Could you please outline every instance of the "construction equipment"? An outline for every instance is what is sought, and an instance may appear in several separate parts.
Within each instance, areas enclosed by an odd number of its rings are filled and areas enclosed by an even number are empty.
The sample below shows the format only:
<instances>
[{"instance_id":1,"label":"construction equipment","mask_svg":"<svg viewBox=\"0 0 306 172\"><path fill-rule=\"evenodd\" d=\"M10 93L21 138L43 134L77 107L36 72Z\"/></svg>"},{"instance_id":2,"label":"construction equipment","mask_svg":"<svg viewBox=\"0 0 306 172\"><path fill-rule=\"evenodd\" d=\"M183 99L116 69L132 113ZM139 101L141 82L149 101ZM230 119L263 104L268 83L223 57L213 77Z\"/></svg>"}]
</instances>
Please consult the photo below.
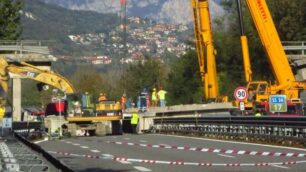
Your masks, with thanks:
<instances>
[{"instance_id":1,"label":"construction equipment","mask_svg":"<svg viewBox=\"0 0 306 172\"><path fill-rule=\"evenodd\" d=\"M248 8L250 12L260 38L262 44L266 53L274 75L276 84L272 85L266 81L252 81L251 75L250 58L249 60L247 40L241 28L241 38L243 54L246 81L248 82L247 89L249 93L253 92L253 96L245 100L245 109L244 114L253 114L254 110L260 109L265 111L266 114L273 115L274 113L269 111L269 96L278 94L285 95L287 99L287 109L289 110L281 115L296 115L298 116L303 115L303 105L300 96L300 92L306 89L306 81L297 81L295 78L282 45L267 5L266 0L246 0ZM241 27L242 29L242 18L240 6L241 2L237 0L239 14L241 21ZM231 113L234 115L241 114L237 109ZM239 102L237 101L233 104L238 107Z\"/></svg>"},{"instance_id":2,"label":"construction equipment","mask_svg":"<svg viewBox=\"0 0 306 172\"><path fill-rule=\"evenodd\" d=\"M82 95L82 103L81 114L76 114L77 110L74 110L74 113L69 115L66 119L68 122L67 127L67 131L71 136L82 135L86 135L87 133L90 135L97 135L99 136L109 134L122 134L122 127L121 123L122 117L121 103L109 100L100 101L96 103L92 99L92 97L88 94L84 94L86 95ZM74 105L76 102L74 100ZM76 108L78 108L76 104Z\"/></svg>"},{"instance_id":3,"label":"construction equipment","mask_svg":"<svg viewBox=\"0 0 306 172\"><path fill-rule=\"evenodd\" d=\"M52 71L46 70L41 69L28 63L24 62L14 62L18 64L8 64L7 60L4 57L0 56L0 84L4 93L5 94L8 92L9 85L9 81L10 77L9 74L13 74L22 77L38 81L38 88L41 89L45 88L49 85L61 90L67 94L70 94L74 92L74 88L70 82L62 76ZM0 104L1 108L5 108L6 104L6 95L3 95L0 98Z\"/></svg>"},{"instance_id":4,"label":"construction equipment","mask_svg":"<svg viewBox=\"0 0 306 172\"><path fill-rule=\"evenodd\" d=\"M40 86L44 87L45 85L43 84L46 84L54 87L59 89L67 94L75 93L74 89L75 90L71 83L66 79L62 76L52 71L46 70L41 69L28 63L24 62L17 62L21 65L18 66L14 64L8 64L8 63L4 57L0 57L0 83L2 88L5 93L8 91L8 82L10 78L8 73L11 73L19 76L38 81Z\"/></svg>"},{"instance_id":5,"label":"construction equipment","mask_svg":"<svg viewBox=\"0 0 306 172\"><path fill-rule=\"evenodd\" d=\"M46 111L46 115L53 115L51 116L47 116L47 128L49 128L51 132L55 132L58 127L62 126L63 135L70 136L95 135L100 136L108 134L122 134L122 127L121 123L122 117L122 112L120 103L115 101L107 100L95 102L90 94L86 92L85 94L79 94L77 93L69 95L68 94L67 101L69 101L62 104L61 108L56 108L61 101L56 101L47 105ZM65 116L65 119L59 120L57 119L61 118L59 114ZM66 105L70 105L67 109ZM53 117L57 114L57 118Z\"/></svg>"},{"instance_id":6,"label":"construction equipment","mask_svg":"<svg viewBox=\"0 0 306 172\"><path fill-rule=\"evenodd\" d=\"M227 96L220 96L219 93L217 74L216 67L216 62L215 57L216 51L214 47L212 36L211 23L209 9L209 5L208 0L191 0L192 7L193 13L194 33L196 41L196 49L200 71L201 77L203 84L204 100L208 102L227 102Z\"/></svg>"}]
</instances>

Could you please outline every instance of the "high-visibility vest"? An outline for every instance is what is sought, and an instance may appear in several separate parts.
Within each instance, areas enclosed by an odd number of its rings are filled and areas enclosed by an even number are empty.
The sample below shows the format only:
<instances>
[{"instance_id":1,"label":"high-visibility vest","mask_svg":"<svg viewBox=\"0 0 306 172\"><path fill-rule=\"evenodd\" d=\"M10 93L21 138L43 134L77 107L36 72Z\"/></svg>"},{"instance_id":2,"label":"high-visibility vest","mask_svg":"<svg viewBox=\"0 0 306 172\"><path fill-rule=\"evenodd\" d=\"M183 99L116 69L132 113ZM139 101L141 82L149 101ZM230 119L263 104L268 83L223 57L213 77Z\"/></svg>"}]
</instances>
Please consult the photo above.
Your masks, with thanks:
<instances>
[{"instance_id":1,"label":"high-visibility vest","mask_svg":"<svg viewBox=\"0 0 306 172\"><path fill-rule=\"evenodd\" d=\"M139 116L138 113L133 113L131 119L131 124L138 124L138 120Z\"/></svg>"},{"instance_id":2,"label":"high-visibility vest","mask_svg":"<svg viewBox=\"0 0 306 172\"><path fill-rule=\"evenodd\" d=\"M4 117L5 113L5 107L1 107L0 110L0 119Z\"/></svg>"},{"instance_id":3,"label":"high-visibility vest","mask_svg":"<svg viewBox=\"0 0 306 172\"><path fill-rule=\"evenodd\" d=\"M259 112L255 114L256 117L261 116L261 112L260 114Z\"/></svg>"},{"instance_id":4,"label":"high-visibility vest","mask_svg":"<svg viewBox=\"0 0 306 172\"><path fill-rule=\"evenodd\" d=\"M157 93L160 100L165 100L165 95L167 92L163 90L159 90L158 93Z\"/></svg>"},{"instance_id":5,"label":"high-visibility vest","mask_svg":"<svg viewBox=\"0 0 306 172\"><path fill-rule=\"evenodd\" d=\"M156 100L157 100L157 94L155 90L154 92L153 90L152 95L151 97L153 101Z\"/></svg>"}]
</instances>

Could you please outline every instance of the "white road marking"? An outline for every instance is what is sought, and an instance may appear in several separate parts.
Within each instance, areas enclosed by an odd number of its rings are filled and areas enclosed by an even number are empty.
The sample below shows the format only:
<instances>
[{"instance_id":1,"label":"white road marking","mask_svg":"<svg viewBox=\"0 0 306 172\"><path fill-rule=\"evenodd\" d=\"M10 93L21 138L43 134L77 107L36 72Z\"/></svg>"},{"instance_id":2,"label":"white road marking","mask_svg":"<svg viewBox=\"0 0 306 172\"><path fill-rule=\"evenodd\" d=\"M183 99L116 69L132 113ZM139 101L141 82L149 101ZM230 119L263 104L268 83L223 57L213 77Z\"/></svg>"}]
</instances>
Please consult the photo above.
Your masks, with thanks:
<instances>
[{"instance_id":1,"label":"white road marking","mask_svg":"<svg viewBox=\"0 0 306 172\"><path fill-rule=\"evenodd\" d=\"M170 145L166 144L160 144L160 145L165 147L166 148L172 148Z\"/></svg>"},{"instance_id":2,"label":"white road marking","mask_svg":"<svg viewBox=\"0 0 306 172\"><path fill-rule=\"evenodd\" d=\"M271 165L271 166L285 169L288 169L289 167L278 165L274 164L276 165Z\"/></svg>"},{"instance_id":3,"label":"white road marking","mask_svg":"<svg viewBox=\"0 0 306 172\"><path fill-rule=\"evenodd\" d=\"M73 145L77 146L81 145L79 143L74 143Z\"/></svg>"},{"instance_id":4,"label":"white road marking","mask_svg":"<svg viewBox=\"0 0 306 172\"><path fill-rule=\"evenodd\" d=\"M115 157L113 155L109 154L101 154L102 156L109 157Z\"/></svg>"},{"instance_id":5,"label":"white road marking","mask_svg":"<svg viewBox=\"0 0 306 172\"><path fill-rule=\"evenodd\" d=\"M222 154L217 154L220 156L231 158L235 158L235 156L233 156Z\"/></svg>"},{"instance_id":6,"label":"white road marking","mask_svg":"<svg viewBox=\"0 0 306 172\"><path fill-rule=\"evenodd\" d=\"M37 144L43 142L48 141L48 138L44 138L43 140L36 141L33 143Z\"/></svg>"},{"instance_id":7,"label":"white road marking","mask_svg":"<svg viewBox=\"0 0 306 172\"><path fill-rule=\"evenodd\" d=\"M118 137L114 136L112 138L116 139Z\"/></svg>"},{"instance_id":8,"label":"white road marking","mask_svg":"<svg viewBox=\"0 0 306 172\"><path fill-rule=\"evenodd\" d=\"M140 171L152 171L150 169L140 166L134 166L134 168Z\"/></svg>"},{"instance_id":9,"label":"white road marking","mask_svg":"<svg viewBox=\"0 0 306 172\"><path fill-rule=\"evenodd\" d=\"M98 150L89 150L92 152L97 153L101 151Z\"/></svg>"},{"instance_id":10,"label":"white road marking","mask_svg":"<svg viewBox=\"0 0 306 172\"><path fill-rule=\"evenodd\" d=\"M215 142L232 143L238 144L251 145L261 146L277 148L288 149L293 150L306 151L306 149L290 147L282 146L269 145L263 144L250 143L240 142L231 141L219 140L214 139L200 138L191 137L183 136L168 135L164 135L164 136L175 137L187 138L191 139L200 140L215 141ZM156 135L163 135L161 134L153 134Z\"/></svg>"},{"instance_id":11,"label":"white road marking","mask_svg":"<svg viewBox=\"0 0 306 172\"><path fill-rule=\"evenodd\" d=\"M80 146L81 148L88 149L90 147L84 146Z\"/></svg>"},{"instance_id":12,"label":"white road marking","mask_svg":"<svg viewBox=\"0 0 306 172\"><path fill-rule=\"evenodd\" d=\"M130 140L130 138L124 138L124 140Z\"/></svg>"},{"instance_id":13,"label":"white road marking","mask_svg":"<svg viewBox=\"0 0 306 172\"><path fill-rule=\"evenodd\" d=\"M66 143L71 144L69 143L73 143L70 141L66 141Z\"/></svg>"},{"instance_id":14,"label":"white road marking","mask_svg":"<svg viewBox=\"0 0 306 172\"><path fill-rule=\"evenodd\" d=\"M140 142L148 142L145 140L140 140Z\"/></svg>"},{"instance_id":15,"label":"white road marking","mask_svg":"<svg viewBox=\"0 0 306 172\"><path fill-rule=\"evenodd\" d=\"M123 164L131 164L131 162L127 161L117 161Z\"/></svg>"}]
</instances>

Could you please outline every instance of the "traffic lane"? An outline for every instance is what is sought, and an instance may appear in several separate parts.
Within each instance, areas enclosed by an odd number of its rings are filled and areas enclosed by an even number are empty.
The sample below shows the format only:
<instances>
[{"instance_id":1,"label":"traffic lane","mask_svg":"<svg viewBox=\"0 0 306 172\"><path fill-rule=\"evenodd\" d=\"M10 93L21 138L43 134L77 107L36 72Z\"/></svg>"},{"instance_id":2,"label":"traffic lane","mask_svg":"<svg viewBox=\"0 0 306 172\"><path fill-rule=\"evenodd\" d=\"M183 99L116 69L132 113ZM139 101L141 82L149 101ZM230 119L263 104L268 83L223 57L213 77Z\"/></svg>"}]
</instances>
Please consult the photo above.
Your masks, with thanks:
<instances>
[{"instance_id":1,"label":"traffic lane","mask_svg":"<svg viewBox=\"0 0 306 172\"><path fill-rule=\"evenodd\" d=\"M116 138L110 137L108 141L116 142L148 144L153 145L162 145L179 147L200 148L205 148L216 151L221 150L225 151L226 150L234 150L237 154L233 154L221 153L224 154L229 155L237 157L242 157L242 162L244 162L246 156L251 160L255 160L260 157L260 161L267 160L271 161L271 158L275 163L275 160L280 161L292 161L303 160L306 158L296 157L287 157L292 155L289 153L300 154L306 154L305 149L298 149L287 147L280 147L268 145L259 145L249 143L235 142L224 141L220 140L216 140L201 138L186 137L182 137L163 135L128 135ZM278 153L288 153L287 156L282 155L278 157ZM250 154L254 154L257 152L258 154L262 154L265 156L255 155L248 155ZM189 151L191 150L178 150L181 151ZM202 152L200 151L190 151L192 152ZM151 148L154 149L163 149L161 148ZM212 152L209 154L217 154ZM276 156L270 156L274 154ZM129 140L126 139L128 136ZM238 155L238 151L240 151ZM268 152L270 155L269 157Z\"/></svg>"},{"instance_id":2,"label":"traffic lane","mask_svg":"<svg viewBox=\"0 0 306 172\"><path fill-rule=\"evenodd\" d=\"M111 145L105 144L107 139L133 140L132 136L133 137L139 137L139 142L145 142L144 138L139 135L135 136L132 135L128 136L112 137L90 138L78 138L73 140L83 144L89 145L91 148L98 149L102 147L110 153L116 156L123 157L132 158L157 160L185 162L195 162L218 163L222 164L227 163L231 163L242 164L244 160L248 161L244 163L258 162L263 163L262 158L258 156L250 157L241 156L242 158L241 160L238 156L232 156L236 159L227 158L229 157L219 158L220 154L209 153L201 152L194 152L190 151L186 153L186 150L172 150L174 149L166 150L154 150L157 148L148 148L140 147L140 148L136 146L131 148L125 145ZM270 167L240 167L237 169L241 169L241 168L253 171L256 171L263 168L270 171L275 170L274 168L270 169ZM145 167L147 167L155 169L157 167L159 168L155 170L160 170L160 167L164 167L166 166L154 165L155 166L149 165ZM271 161L271 157L265 157L267 162L272 162L270 161L276 162L274 159L280 158L278 157L272 159ZM280 166L276 168L292 169L289 165L289 167L284 166ZM178 169L174 168L175 171L184 169L183 171L187 170L185 166ZM229 167L229 170L233 170L237 167ZM166 165L169 170L174 167ZM196 170L196 167L192 167L192 170ZM203 170L203 167L200 167L199 170ZM223 168L221 167L215 167L218 168ZM142 156L147 155L149 156Z\"/></svg>"},{"instance_id":3,"label":"traffic lane","mask_svg":"<svg viewBox=\"0 0 306 172\"><path fill-rule=\"evenodd\" d=\"M297 160L305 160L305 158L287 157L276 157L266 156L246 155L232 155L236 158L234 159L236 160L226 161L223 162L236 163L261 163L279 162L283 162ZM287 165L274 165L272 166L273 168L288 169L294 170L301 171L305 168L305 163L301 163L303 164ZM121 138L123 140L127 140L126 137L128 137L129 142L133 141L133 137L135 136L131 135L133 136L127 136L123 138ZM149 139L147 138L141 137L139 141L140 142L145 142L143 141L149 142L151 142L146 140L148 140L152 138L150 137ZM285 148L272 148L275 149L287 149ZM288 152L297 152L295 151L289 150ZM175 141L177 144L175 145L179 145L179 142ZM255 145L260 147L265 145ZM154 140L159 140L158 138L154 138ZM117 141L120 139L118 136ZM248 146L254 146L252 145L245 145ZM249 148L245 150L250 150L250 148ZM257 169L261 167L255 167ZM165 141L162 143L166 143L166 141ZM268 168L270 169L268 170L274 170L272 169ZM233 144L231 143L226 143L229 144ZM187 151L185 150L180 150L183 151ZM211 153L209 154L213 154L215 153ZM146 136L144 135L143 135L141 136ZM210 140L208 141L213 141L211 140ZM153 148L151 149L156 149L154 148ZM297 154L299 152L298 150ZM222 155L220 154L219 154L217 155ZM229 155L227 154L226 154L224 155ZM240 168L245 168L243 167L242 167ZM188 142L190 141L189 139Z\"/></svg>"},{"instance_id":4,"label":"traffic lane","mask_svg":"<svg viewBox=\"0 0 306 172\"><path fill-rule=\"evenodd\" d=\"M92 159L80 157L70 156L68 155L54 154L50 153L58 159L71 168L76 171L88 172L95 171L134 171L133 167L113 161L110 160ZM74 153L80 155L95 155L102 156L103 152L91 152L92 149L88 146L84 144L79 144L76 142L71 142L64 140L56 140L54 141L50 141L39 143L39 144L44 150L57 152Z\"/></svg>"},{"instance_id":5,"label":"traffic lane","mask_svg":"<svg viewBox=\"0 0 306 172\"><path fill-rule=\"evenodd\" d=\"M112 153L113 155L116 154L120 155L121 154L129 156L134 156L132 155L128 155L130 154L125 151L128 150L134 152L136 152L136 154L146 154L144 153L139 153L139 150L138 152L133 149L132 150L124 148L122 149L108 144L104 145L96 144L100 142L94 142L95 139L81 138L77 138L79 139L69 139L61 141L62 143L54 143L56 142L48 143L44 143L44 148L48 147L50 149L56 149L56 148L59 144L63 145L62 146L60 150L63 150L67 152L75 152L84 153L84 149L79 150L79 148L75 149L72 144L75 144L77 140L80 145L80 146L85 145L86 145L90 148L85 150L89 151L91 149L98 149L102 150L102 147L104 147L103 150L116 150L120 152L118 153ZM132 167L138 166L142 166L149 170L154 171L174 171L178 172L191 171L203 171L205 168L205 171L217 171L218 169L219 168L220 170L224 167L219 167L215 168L211 168L195 166L175 165L153 164L132 163ZM78 171L83 169L79 167L79 165L80 161L78 159L60 155L54 155L56 156L62 160L69 166L73 167L73 168ZM89 163L88 164L88 159L84 158L80 158L82 163L86 162L86 170L89 167L94 168L98 168L97 164ZM113 170L118 169L113 165L117 164L121 164L119 162L109 161L106 162L109 164L113 164L109 169ZM164 156L157 152L157 156L156 160L161 159L160 157ZM180 160L179 158L171 156L167 157L165 158ZM150 155L150 158L152 156L150 152L146 153ZM64 144L70 145L72 146L63 146ZM105 160L98 160L104 163ZM103 166L104 170L106 167L104 164ZM110 155L112 151L108 151ZM231 170L235 169L234 166ZM88 154L88 152L86 153L84 154ZM89 144L92 143L93 145ZM92 154L94 153L89 153ZM237 170L239 169L238 167Z\"/></svg>"},{"instance_id":6,"label":"traffic lane","mask_svg":"<svg viewBox=\"0 0 306 172\"><path fill-rule=\"evenodd\" d=\"M131 152L134 153L141 150L149 151L148 150L163 152L166 151L171 151L166 153L170 154L178 152L179 153L184 153L184 156L179 156L181 155L176 156L182 158L177 160L187 160L181 157L186 157L186 151L193 156L207 154L204 156L210 155L209 159L202 157L201 161L202 160L206 162L211 162L211 157L216 155L226 157L225 161L222 162L229 163L237 163L232 161L238 161L241 163L246 163L255 162L260 163L273 162L296 161L301 160L301 158L295 157L274 157L271 159L272 156L245 155L232 154L213 152L194 151L188 150L172 149L168 149L151 147L158 145L150 144L152 146L146 147L135 145L127 145L126 143L133 143L137 143L137 137L132 135L128 137L135 142L125 142L127 136L121 137L117 137L116 140L112 140L113 142L118 141L115 143L120 143L120 144L112 144L114 143L105 144L114 137L103 137L104 140L100 139L93 138L87 139L89 138L84 138L78 141L85 145L89 144L91 148L98 149L101 147L96 145L103 144L103 148L106 148L108 150L112 150L114 155L119 156L125 156L125 150L132 150L136 149L136 151ZM141 137L139 139L139 144L146 145L143 142L145 138ZM144 155L140 152L135 155L128 153L129 156L134 156ZM188 156L188 160L198 160L197 157L193 158ZM169 146L166 141L164 141L162 145ZM144 157L140 156L142 158L148 159L148 156ZM111 149L116 146L116 151ZM214 163L219 163L218 158ZM184 145L175 144L179 147ZM231 160L232 157L235 157L235 160ZM177 140L176 143L180 143ZM219 150L217 147L215 150ZM121 143L125 143L126 144L121 144Z\"/></svg>"}]
</instances>

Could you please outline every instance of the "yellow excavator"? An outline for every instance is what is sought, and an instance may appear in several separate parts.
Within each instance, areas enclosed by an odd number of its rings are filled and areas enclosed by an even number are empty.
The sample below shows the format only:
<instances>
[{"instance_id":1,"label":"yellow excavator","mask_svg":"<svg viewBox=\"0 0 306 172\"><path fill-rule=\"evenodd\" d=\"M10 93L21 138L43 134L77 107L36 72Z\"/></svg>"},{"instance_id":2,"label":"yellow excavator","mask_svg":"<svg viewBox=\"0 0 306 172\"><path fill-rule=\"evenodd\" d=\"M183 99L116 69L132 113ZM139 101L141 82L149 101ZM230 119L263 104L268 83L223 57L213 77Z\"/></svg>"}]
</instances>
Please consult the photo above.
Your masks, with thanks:
<instances>
[{"instance_id":1,"label":"yellow excavator","mask_svg":"<svg viewBox=\"0 0 306 172\"><path fill-rule=\"evenodd\" d=\"M219 93L217 74L215 57L216 51L214 47L212 35L211 23L210 16L209 8L209 4L208 0L191 0L192 9L193 15L194 33L196 42L196 49L197 55L203 87L204 97L204 101L209 102L227 102L227 96L220 96Z\"/></svg>"},{"instance_id":2,"label":"yellow excavator","mask_svg":"<svg viewBox=\"0 0 306 172\"><path fill-rule=\"evenodd\" d=\"M245 106L245 114L253 114L255 110L260 110L269 115L274 115L275 113L269 111L269 97L272 95L285 95L287 100L287 112L278 113L277 115L288 115L299 116L303 115L303 104L300 98L300 92L306 89L306 81L297 81L295 78L284 50L266 2L266 0L246 0L246 2L262 44L266 53L268 59L276 82L272 85L266 81L252 81L251 74L252 74L248 49L247 40L243 33L243 28L241 38L245 72L245 76L247 83L247 89L251 96L248 99L244 100ZM242 21L242 17L240 8L241 4L240 0L237 0L238 8L241 21ZM238 107L238 100L233 104ZM241 29L242 28L242 22L241 23Z\"/></svg>"},{"instance_id":3,"label":"yellow excavator","mask_svg":"<svg viewBox=\"0 0 306 172\"><path fill-rule=\"evenodd\" d=\"M5 58L6 57L0 56L0 84L4 94L8 93L9 83L9 73L14 74L21 77L38 81L40 87L45 87L49 85L54 87L62 91L66 94L71 94L75 92L75 90L73 86L67 79L60 75L52 71L48 70L44 70L25 62L19 62L18 65L13 64L9 64ZM0 99L1 112L4 112L5 107L6 103L6 95L5 95L1 97L0 96L1 101ZM1 113L1 119L5 113Z\"/></svg>"}]
</instances>

